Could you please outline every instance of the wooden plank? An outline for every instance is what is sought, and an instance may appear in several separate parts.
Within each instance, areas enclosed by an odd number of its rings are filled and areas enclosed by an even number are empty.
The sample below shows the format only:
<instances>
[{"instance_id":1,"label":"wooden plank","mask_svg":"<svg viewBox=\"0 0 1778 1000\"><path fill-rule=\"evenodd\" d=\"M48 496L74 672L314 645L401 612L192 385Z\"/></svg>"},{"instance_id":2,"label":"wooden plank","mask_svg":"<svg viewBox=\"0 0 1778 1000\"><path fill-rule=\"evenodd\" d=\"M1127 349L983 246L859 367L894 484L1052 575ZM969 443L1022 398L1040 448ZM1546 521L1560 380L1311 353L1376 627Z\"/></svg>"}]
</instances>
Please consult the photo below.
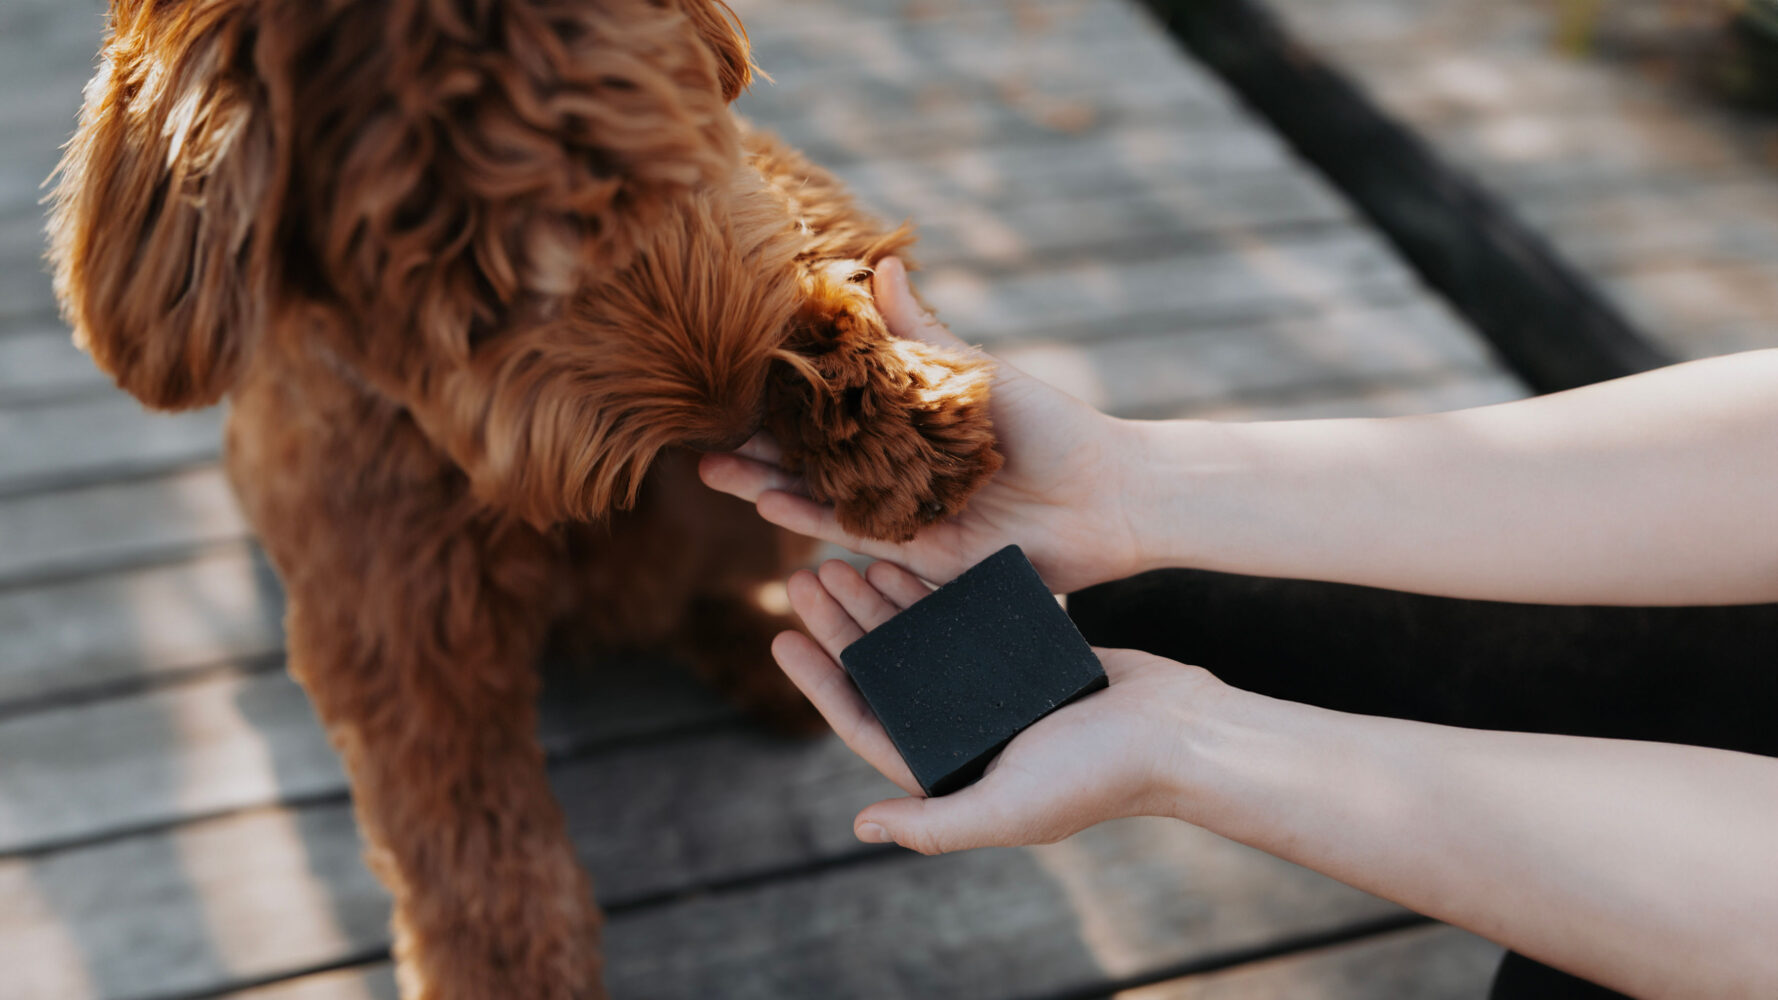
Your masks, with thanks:
<instances>
[{"instance_id":1,"label":"wooden plank","mask_svg":"<svg viewBox=\"0 0 1778 1000\"><path fill-rule=\"evenodd\" d=\"M249 530L220 469L207 465L166 475L55 492L0 497L0 537L7 541L0 549L0 585L15 587L26 581L69 576L188 554L193 547L244 540ZM134 425L120 422L116 434L125 435Z\"/></svg>"},{"instance_id":2,"label":"wooden plank","mask_svg":"<svg viewBox=\"0 0 1778 1000\"><path fill-rule=\"evenodd\" d=\"M1641 335L1575 271L1474 182L1442 161L1424 143L1379 111L1363 92L1288 36L1271 15L1247 0L1149 0L1178 39L1220 73L1350 196L1429 281L1455 305L1498 350L1509 366L1537 391L1553 391L1657 367L1671 359Z\"/></svg>"},{"instance_id":3,"label":"wooden plank","mask_svg":"<svg viewBox=\"0 0 1778 1000\"><path fill-rule=\"evenodd\" d=\"M1371 1000L1382 997L1403 1000L1476 1000L1484 995L1503 951L1499 946L1456 928L1432 924L1315 951L1258 962L1222 972L1187 977L1118 993L1115 1000Z\"/></svg>"},{"instance_id":4,"label":"wooden plank","mask_svg":"<svg viewBox=\"0 0 1778 1000\"><path fill-rule=\"evenodd\" d=\"M1552 37L1552 22L1547 7L1530 7L1508 3L1480 4L1417 3L1413 0L1343 0L1336 4L1318 4L1310 0L1272 0L1271 6L1287 16L1292 27L1319 46L1356 53L1397 52L1408 46L1435 44L1457 32L1467 33L1484 27L1490 34L1522 40L1524 44L1547 44Z\"/></svg>"},{"instance_id":5,"label":"wooden plank","mask_svg":"<svg viewBox=\"0 0 1778 1000\"><path fill-rule=\"evenodd\" d=\"M297 978L266 987L229 994L239 1000L399 1000L393 967L385 962L380 961L373 964Z\"/></svg>"},{"instance_id":6,"label":"wooden plank","mask_svg":"<svg viewBox=\"0 0 1778 1000\"><path fill-rule=\"evenodd\" d=\"M1612 300L1674 356L1693 357L1778 344L1764 273L1778 263L1778 187L1769 169L1778 126L1717 107L1697 93L1605 58L1571 59L1550 48L1548 9L1525 2L1493 5L1485 15L1466 2L1405 4L1384 0L1344 0L1331 4L1282 0L1281 7L1306 40L1331 52L1395 113L1409 120L1446 153L1505 197L1517 214L1545 233L1562 253L1602 281ZM1373 22L1388 37L1345 41L1354 22ZM1534 99L1531 80L1562 81Z\"/></svg>"},{"instance_id":7,"label":"wooden plank","mask_svg":"<svg viewBox=\"0 0 1778 1000\"><path fill-rule=\"evenodd\" d=\"M1301 229L1342 227L1352 222L1350 207L1300 171L1281 171L1196 182L1146 184L1133 188L985 204L962 198L896 203L888 193L878 195L898 208L890 216L909 216L917 221L920 240L913 253L926 268L966 267L979 271L1007 271L1040 260L1067 257L1105 259L1163 255L1180 249L1238 245L1263 233L1269 241L1290 242Z\"/></svg>"},{"instance_id":8,"label":"wooden plank","mask_svg":"<svg viewBox=\"0 0 1778 1000\"><path fill-rule=\"evenodd\" d=\"M1648 329L1669 332L1663 340L1695 357L1778 344L1778 259L1761 263L1690 261L1655 262L1616 270L1602 277L1602 286L1623 304L1628 313Z\"/></svg>"},{"instance_id":9,"label":"wooden plank","mask_svg":"<svg viewBox=\"0 0 1778 1000\"><path fill-rule=\"evenodd\" d=\"M1118 188L1184 183L1207 184L1296 166L1277 138L1254 128L1200 130L1164 125L1144 125L1082 140L1064 135L997 147L962 149L903 159L881 157L868 162L838 166L835 171L866 204L881 207L885 201L918 195L976 199L995 206L1009 200L1078 196Z\"/></svg>"},{"instance_id":10,"label":"wooden plank","mask_svg":"<svg viewBox=\"0 0 1778 1000\"><path fill-rule=\"evenodd\" d=\"M816 9L791 17L750 20L745 8L739 12L748 29L756 62L774 79L803 75L829 77L838 69L867 86L876 82L908 83L941 80L997 80L1048 74L1050 80L1032 84L1042 87L1096 86L1099 78L1114 76L1121 66L1134 74L1146 72L1155 79L1197 77L1202 103L1222 103L1220 89L1196 67L1180 62L1140 10L1120 0L1082 0L1068 4L1049 3L960 8L931 17L863 16Z\"/></svg>"},{"instance_id":11,"label":"wooden plank","mask_svg":"<svg viewBox=\"0 0 1778 1000\"><path fill-rule=\"evenodd\" d=\"M1072 261L1027 269L1005 277L989 277L958 270L932 271L920 279L920 289L960 337L993 342L1037 338L1082 339L1128 332L1141 317L1165 316L1182 325L1206 325L1328 310L1354 304L1398 300L1415 287L1415 279L1375 237L1358 229L1308 233L1287 242L1261 242L1237 252L1176 253L1128 261Z\"/></svg>"},{"instance_id":12,"label":"wooden plank","mask_svg":"<svg viewBox=\"0 0 1778 1000\"><path fill-rule=\"evenodd\" d=\"M1527 390L1517 379L1491 366L1479 369L1457 368L1404 377L1324 383L1250 392L1214 402L1153 411L1145 417L1223 420L1290 420L1413 415L1490 405L1524 397Z\"/></svg>"},{"instance_id":13,"label":"wooden plank","mask_svg":"<svg viewBox=\"0 0 1778 1000\"><path fill-rule=\"evenodd\" d=\"M1612 109L1568 113L1562 110L1520 109L1434 131L1439 147L1491 183L1584 185L1601 175L1662 172L1696 178L1735 179L1758 175L1744 150L1722 141L1704 125L1673 110L1628 117Z\"/></svg>"},{"instance_id":14,"label":"wooden plank","mask_svg":"<svg viewBox=\"0 0 1778 1000\"><path fill-rule=\"evenodd\" d=\"M339 766L300 689L280 673L219 678L134 697L47 711L0 721L0 757L9 763L0 773L0 854L40 850L57 844L163 825L181 818L337 792L344 786Z\"/></svg>"},{"instance_id":15,"label":"wooden plank","mask_svg":"<svg viewBox=\"0 0 1778 1000\"><path fill-rule=\"evenodd\" d=\"M1566 255L1589 270L1608 273L1634 267L1691 261L1757 265L1778 260L1778 184L1769 179L1718 184L1700 181L1687 184L1639 185L1604 191L1581 191L1568 196L1529 195L1515 199L1515 209L1550 237Z\"/></svg>"},{"instance_id":16,"label":"wooden plank","mask_svg":"<svg viewBox=\"0 0 1778 1000\"><path fill-rule=\"evenodd\" d=\"M0 496L78 484L105 478L149 473L216 459L224 415L220 407L172 415L149 414L133 399L119 392L19 409L0 410Z\"/></svg>"},{"instance_id":17,"label":"wooden plank","mask_svg":"<svg viewBox=\"0 0 1778 1000\"><path fill-rule=\"evenodd\" d=\"M12 715L19 703L44 702L177 676L195 668L267 659L282 650L282 591L269 567L245 546L230 546L179 562L0 591L0 711Z\"/></svg>"},{"instance_id":18,"label":"wooden plank","mask_svg":"<svg viewBox=\"0 0 1778 1000\"><path fill-rule=\"evenodd\" d=\"M176 995L242 979L278 960L312 963L339 959L360 941L386 942L387 896L363 866L349 808L343 804L297 813L261 811L35 859L0 862L0 886L10 905L0 909L0 954L7 956L9 986L19 997L126 998Z\"/></svg>"},{"instance_id":19,"label":"wooden plank","mask_svg":"<svg viewBox=\"0 0 1778 1000\"><path fill-rule=\"evenodd\" d=\"M1437 48L1437 58L1428 58L1427 42L1351 47L1329 44L1315 28L1299 26L1298 13L1310 5L1287 3L1277 8L1305 41L1357 75L1371 91L1385 101L1390 110L1421 127L1434 129L1462 122L1484 120L1500 113L1534 108L1571 113L1595 111L1631 102L1646 102L1654 96L1639 81L1616 76L1593 63L1560 56L1541 38L1520 45L1491 34L1491 44L1473 45L1451 37Z\"/></svg>"},{"instance_id":20,"label":"wooden plank","mask_svg":"<svg viewBox=\"0 0 1778 1000\"><path fill-rule=\"evenodd\" d=\"M1346 379L1373 382L1420 378L1456 371L1475 372L1489 369L1487 354L1444 309L1422 301L1411 301L1394 308L1337 308L1293 318L1212 331L1194 330L1190 324L1083 344L1022 342L1007 345L998 352L1006 361L1100 408L1119 414L1147 416L1210 407L1227 400Z\"/></svg>"},{"instance_id":21,"label":"wooden plank","mask_svg":"<svg viewBox=\"0 0 1778 1000\"><path fill-rule=\"evenodd\" d=\"M91 359L74 347L68 330L57 323L46 321L0 335L0 407L50 401L78 393L103 391L112 384L94 365Z\"/></svg>"},{"instance_id":22,"label":"wooden plank","mask_svg":"<svg viewBox=\"0 0 1778 1000\"><path fill-rule=\"evenodd\" d=\"M1337 926L1397 912L1392 906L1248 849L1173 822L1136 820L1104 825L1065 843L1027 850L993 850L825 872L810 879L773 883L755 890L706 896L614 921L608 932L611 986L616 995L641 998L716 995L738 998L780 997L797 991L832 997L1011 997L1080 992L1143 970L1306 930Z\"/></svg>"},{"instance_id":23,"label":"wooden plank","mask_svg":"<svg viewBox=\"0 0 1778 1000\"><path fill-rule=\"evenodd\" d=\"M1394 913L1393 907L1281 862L1176 823L1137 820L1108 825L1059 845L1031 850L982 851L936 859L899 856L631 909L607 892L607 904L619 907L606 933L610 983L616 996L1009 997L1088 987L1171 963L1238 949L1282 932L1323 930ZM112 967L86 970L87 977L132 984L127 994L80 987L66 962L31 965L56 996L136 996L263 976L380 944L382 904L374 885L339 854L319 851L323 838L351 839L342 811L297 821L259 814L180 832L174 845L112 845L74 856L36 874L35 894L83 904L77 885L118 864L136 863L162 911L187 910L185 921L163 920L166 928L204 921L233 930L220 941L165 942L153 952L183 958L186 969L158 969L152 956L137 955L127 974ZM718 827L743 843L779 855L799 850L758 807L740 801L760 786L719 781L683 833ZM386 995L385 972L373 966L243 993L261 1000ZM125 936L132 907L114 901L61 908L64 934L77 940ZM587 858L595 875L623 870L623 852L649 839L679 834L682 828L639 827ZM823 826L849 836L849 814L857 795L832 810L800 795L775 810L780 816L813 807L833 814ZM322 877L347 877L324 909L291 910L289 899L313 899ZM243 856L234 840L257 832L259 850ZM180 865L144 865L157 854L177 855ZM0 882L22 884L15 871L0 870ZM627 765L611 760L605 770L620 774ZM97 955L119 955L120 948L94 948Z\"/></svg>"},{"instance_id":24,"label":"wooden plank","mask_svg":"<svg viewBox=\"0 0 1778 1000\"><path fill-rule=\"evenodd\" d=\"M982 47L1015 48L1032 38L1058 34L1078 35L1083 38L1138 35L1144 31L1140 13L1117 0L966 0L939 2L912 0L884 3L877 0L737 0L732 6L757 50L787 41L801 41L814 48L857 46L881 49L883 41L848 39L846 34L925 38L930 45L940 45L961 36Z\"/></svg>"},{"instance_id":25,"label":"wooden plank","mask_svg":"<svg viewBox=\"0 0 1778 1000\"><path fill-rule=\"evenodd\" d=\"M34 203L42 194L33 183L27 204L21 202L10 215L0 214L0 329L21 324L41 326L53 319L57 308L43 255L46 248L42 210ZM0 210L6 206L4 199L4 159L0 157Z\"/></svg>"},{"instance_id":26,"label":"wooden plank","mask_svg":"<svg viewBox=\"0 0 1778 1000\"><path fill-rule=\"evenodd\" d=\"M135 696L83 704L0 720L0 759L9 763L0 773L0 857L167 827L193 818L290 801L344 796L345 782L339 764L302 691L281 672L213 677ZM727 718L732 712L677 666L633 659L614 659L576 676L556 676L547 699L541 733L553 753L572 753L603 743Z\"/></svg>"},{"instance_id":27,"label":"wooden plank","mask_svg":"<svg viewBox=\"0 0 1778 1000\"><path fill-rule=\"evenodd\" d=\"M100 980L125 984L128 996L195 988L336 959L343 953L386 946L387 897L358 861L361 849L347 806L335 803L293 811L256 811L24 862L0 862L0 885L34 884L38 896L66 902L52 916L75 939L108 941L150 931L154 948L93 948ZM625 749L558 768L554 781L606 905L621 905L755 872L853 852L849 818L855 809L891 791L836 741L788 742L732 730L668 744ZM91 900L82 892L105 873L128 868L143 874L116 884L119 894ZM211 965L217 926L242 928L238 938L224 943L233 965ZM138 859L177 855L185 863L145 865ZM59 983L73 980L66 967L54 971ZM15 939L0 931L0 954ZM277 934L262 933L275 920ZM777 794L761 799L761 787Z\"/></svg>"},{"instance_id":28,"label":"wooden plank","mask_svg":"<svg viewBox=\"0 0 1778 1000\"><path fill-rule=\"evenodd\" d=\"M25 963L46 980L43 996L137 996L200 989L337 960L342 955L386 947L387 896L359 861L361 845L346 803L329 803L297 810L261 810L237 814L139 837L0 864L0 892L48 903L20 924L92 944L83 956ZM894 791L835 740L784 741L733 727L676 742L624 748L558 767L552 779L603 902L619 908L737 878L857 853L848 822L856 809ZM32 941L0 921L0 956L19 961ZM85 993L68 988L83 973L102 985Z\"/></svg>"},{"instance_id":29,"label":"wooden plank","mask_svg":"<svg viewBox=\"0 0 1778 1000\"><path fill-rule=\"evenodd\" d=\"M1115 87L1028 94L1004 84L1010 95L974 95L967 84L926 83L924 91L910 95L898 92L834 95L830 88L821 96L796 101L776 95L744 97L737 107L760 127L775 133L803 151L814 162L833 167L862 160L898 159L956 149L1036 142L1064 136L1078 141L1128 128L1172 127L1205 135L1206 139L1228 132L1229 115L1214 116L1192 102L1191 89L1176 87L1164 79L1137 94L1123 95Z\"/></svg>"}]
</instances>

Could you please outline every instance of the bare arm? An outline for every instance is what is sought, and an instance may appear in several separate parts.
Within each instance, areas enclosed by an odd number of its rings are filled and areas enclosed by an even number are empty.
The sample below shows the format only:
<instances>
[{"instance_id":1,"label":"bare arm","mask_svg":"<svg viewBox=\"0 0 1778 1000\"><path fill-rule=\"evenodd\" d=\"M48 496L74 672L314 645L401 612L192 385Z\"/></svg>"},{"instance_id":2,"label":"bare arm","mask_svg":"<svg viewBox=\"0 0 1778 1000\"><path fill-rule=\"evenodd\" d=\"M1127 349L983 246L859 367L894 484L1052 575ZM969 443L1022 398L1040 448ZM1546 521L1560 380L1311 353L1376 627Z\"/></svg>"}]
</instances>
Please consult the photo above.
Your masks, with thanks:
<instances>
[{"instance_id":1,"label":"bare arm","mask_svg":"<svg viewBox=\"0 0 1778 1000\"><path fill-rule=\"evenodd\" d=\"M1140 471L1130 523L1148 526L1139 546L1143 567L1187 565L1253 574L1331 580L1451 596L1549 603L1652 604L1750 603L1778 600L1778 351L1762 351L1685 364L1569 392L1488 407L1420 417L1243 424L1181 422L1121 425L1127 459Z\"/></svg>"},{"instance_id":2,"label":"bare arm","mask_svg":"<svg viewBox=\"0 0 1778 1000\"><path fill-rule=\"evenodd\" d=\"M1329 580L1451 596L1551 603L1698 604L1778 601L1778 351L1760 351L1685 364L1569 392L1465 411L1403 418L1250 423L1144 422L1115 420L1002 363L990 407L1006 464L959 516L928 527L913 542L890 544L850 536L830 508L806 499L804 485L775 467L769 442L755 442L741 455L707 455L702 472L710 485L757 503L763 518L904 566L930 580L946 580L1010 541L1022 544L1052 588L1063 592L1159 566L1190 566L1250 574ZM913 301L900 266L889 260L877 273L877 300L895 335L956 348L962 345Z\"/></svg>"},{"instance_id":3,"label":"bare arm","mask_svg":"<svg viewBox=\"0 0 1778 1000\"><path fill-rule=\"evenodd\" d=\"M1210 711L1192 707L1192 726L1174 731L1182 746L1169 777L1177 816L1492 939L1516 951L1631 995L1649 997L1772 997L1778 991L1778 759L1668 744L1467 730L1331 712L1226 689Z\"/></svg>"}]
</instances>

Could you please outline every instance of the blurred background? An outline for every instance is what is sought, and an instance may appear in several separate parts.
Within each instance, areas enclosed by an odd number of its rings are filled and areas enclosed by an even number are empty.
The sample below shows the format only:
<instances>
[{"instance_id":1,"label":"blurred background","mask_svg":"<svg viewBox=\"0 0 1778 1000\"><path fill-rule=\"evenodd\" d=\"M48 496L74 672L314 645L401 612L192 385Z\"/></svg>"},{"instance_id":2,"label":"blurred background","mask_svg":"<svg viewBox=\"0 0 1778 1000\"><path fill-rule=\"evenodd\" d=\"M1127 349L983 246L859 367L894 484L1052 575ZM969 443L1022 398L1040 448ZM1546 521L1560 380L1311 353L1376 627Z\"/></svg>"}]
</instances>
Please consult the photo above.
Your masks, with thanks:
<instances>
[{"instance_id":1,"label":"blurred background","mask_svg":"<svg viewBox=\"0 0 1778 1000\"><path fill-rule=\"evenodd\" d=\"M218 466L221 410L148 416L70 346L41 265L42 187L73 120L105 24L100 0L0 0L0 999L390 998L386 897L363 865L342 774L300 691L283 674L280 591L232 503ZM1527 382L1342 191L1132 0L743 0L735 3L768 74L739 108L839 172L868 206L919 225L919 285L956 332L1099 406L1127 416L1240 419L1424 412L1526 395ZM1226 998L1473 998L1485 995L1497 947L1200 831L1148 820L1110 824L1051 847L925 859L852 841L850 816L891 790L832 740L770 739L667 663L642 660L555 669L543 726L554 781L609 919L609 980L617 997ZM1264 7L1453 171L1476 180L1651 346L1677 359L1778 344L1778 0L1266 0Z\"/></svg>"}]
</instances>

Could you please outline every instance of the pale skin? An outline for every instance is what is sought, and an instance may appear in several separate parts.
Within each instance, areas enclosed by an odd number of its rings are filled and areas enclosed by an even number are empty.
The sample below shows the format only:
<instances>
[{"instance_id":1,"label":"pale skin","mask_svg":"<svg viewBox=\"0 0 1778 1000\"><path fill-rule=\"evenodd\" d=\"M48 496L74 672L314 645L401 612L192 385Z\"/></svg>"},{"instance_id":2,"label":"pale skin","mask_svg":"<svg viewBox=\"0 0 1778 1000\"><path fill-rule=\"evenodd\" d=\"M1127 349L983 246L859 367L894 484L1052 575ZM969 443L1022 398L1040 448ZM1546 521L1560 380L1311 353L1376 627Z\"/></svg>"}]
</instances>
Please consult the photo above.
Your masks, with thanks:
<instances>
[{"instance_id":1,"label":"pale skin","mask_svg":"<svg viewBox=\"0 0 1778 1000\"><path fill-rule=\"evenodd\" d=\"M774 463L769 441L702 461L708 484L754 502L765 519L881 559L862 575L837 561L790 580L791 601L811 632L780 634L773 654L849 746L910 795L869 806L854 821L859 838L936 853L982 846L1049 843L1116 816L1167 815L1260 848L1635 997L1778 997L1778 759L1677 745L1468 730L1332 712L1231 689L1201 669L1128 650L1099 650L1111 687L1049 717L1012 741L981 782L944 798L926 799L836 661L842 647L1000 546L1018 542L1058 593L1166 565L1336 581L1461 597L1550 603L1693 604L1778 602L1778 350L1682 365L1558 395L1427 417L1240 424L1117 421L1002 364L993 411L1007 463L964 513L900 545L851 538ZM890 260L876 275L877 300L896 335L960 346L911 299L900 265Z\"/></svg>"}]
</instances>

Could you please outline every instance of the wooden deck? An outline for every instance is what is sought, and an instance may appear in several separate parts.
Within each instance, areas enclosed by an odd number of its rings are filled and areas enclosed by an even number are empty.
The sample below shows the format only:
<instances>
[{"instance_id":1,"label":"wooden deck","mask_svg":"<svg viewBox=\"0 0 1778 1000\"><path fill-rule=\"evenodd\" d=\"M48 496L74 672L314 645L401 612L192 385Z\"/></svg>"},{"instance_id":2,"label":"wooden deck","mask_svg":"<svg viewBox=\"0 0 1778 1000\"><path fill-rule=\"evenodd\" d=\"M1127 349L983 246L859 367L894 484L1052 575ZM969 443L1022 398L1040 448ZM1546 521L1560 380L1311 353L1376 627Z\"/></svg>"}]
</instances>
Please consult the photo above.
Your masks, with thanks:
<instances>
[{"instance_id":1,"label":"wooden deck","mask_svg":"<svg viewBox=\"0 0 1778 1000\"><path fill-rule=\"evenodd\" d=\"M1639 328L1677 357L1689 358L1778 345L1778 118L1725 108L1682 79L1650 75L1604 49L1568 56L1552 44L1558 25L1550 0L1267 0L1296 35L1353 75L1383 107L1428 139L1448 160L1479 178L1593 279ZM1604 30L1641 18L1643 35L1661 31L1663 22L1695 23L1703 6L1646 1L1598 7Z\"/></svg>"},{"instance_id":2,"label":"wooden deck","mask_svg":"<svg viewBox=\"0 0 1778 1000\"><path fill-rule=\"evenodd\" d=\"M0 14L0 480L0 998L162 998L230 995L279 1000L390 997L386 897L361 863L342 774L298 689L282 675L279 589L247 535L216 466L221 413L146 416L70 348L40 268L38 187L71 123L102 24L97 0L6 0ZM1523 390L1346 206L1125 0L914 2L755 0L736 4L775 80L744 99L745 111L838 169L874 207L921 224L922 286L959 333L1111 410L1141 416L1253 417L1416 412L1514 398ZM552 688L544 726L556 787L608 913L609 979L617 997L1050 998L1125 994L1134 998L1461 998L1482 996L1497 948L1448 928L1404 925L1398 908L1194 829L1155 820L1114 823L1054 846L926 859L853 842L850 815L889 789L833 740L787 743L767 738L674 671L607 663Z\"/></svg>"}]
</instances>

